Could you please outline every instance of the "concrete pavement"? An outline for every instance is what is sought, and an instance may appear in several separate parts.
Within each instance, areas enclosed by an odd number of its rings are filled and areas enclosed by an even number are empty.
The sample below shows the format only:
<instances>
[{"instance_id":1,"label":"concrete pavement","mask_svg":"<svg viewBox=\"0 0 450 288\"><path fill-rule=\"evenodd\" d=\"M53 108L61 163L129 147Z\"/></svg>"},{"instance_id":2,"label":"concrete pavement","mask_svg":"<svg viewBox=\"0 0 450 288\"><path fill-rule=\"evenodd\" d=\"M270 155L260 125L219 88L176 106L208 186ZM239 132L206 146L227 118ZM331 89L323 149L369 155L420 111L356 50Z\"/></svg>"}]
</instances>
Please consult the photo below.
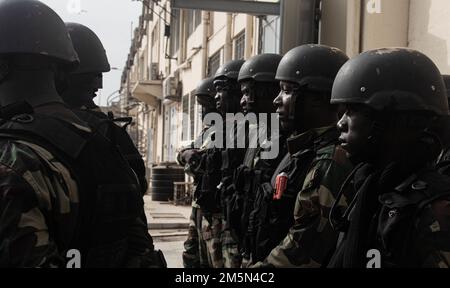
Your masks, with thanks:
<instances>
[{"instance_id":1,"label":"concrete pavement","mask_svg":"<svg viewBox=\"0 0 450 288\"><path fill-rule=\"evenodd\" d=\"M148 229L187 229L189 225L189 220L192 208L189 206L176 206L169 202L162 202L152 201L150 196L144 196L145 208L145 212L147 217L148 225Z\"/></svg>"},{"instance_id":2,"label":"concrete pavement","mask_svg":"<svg viewBox=\"0 0 450 288\"><path fill-rule=\"evenodd\" d=\"M145 207L145 211L148 223L149 232L154 240L155 249L160 249L164 254L169 268L183 268L182 259L182 253L184 249L183 243L187 238L190 214L192 209L191 206L176 206L169 202L162 202L152 201L150 196L144 196Z\"/></svg>"}]
</instances>

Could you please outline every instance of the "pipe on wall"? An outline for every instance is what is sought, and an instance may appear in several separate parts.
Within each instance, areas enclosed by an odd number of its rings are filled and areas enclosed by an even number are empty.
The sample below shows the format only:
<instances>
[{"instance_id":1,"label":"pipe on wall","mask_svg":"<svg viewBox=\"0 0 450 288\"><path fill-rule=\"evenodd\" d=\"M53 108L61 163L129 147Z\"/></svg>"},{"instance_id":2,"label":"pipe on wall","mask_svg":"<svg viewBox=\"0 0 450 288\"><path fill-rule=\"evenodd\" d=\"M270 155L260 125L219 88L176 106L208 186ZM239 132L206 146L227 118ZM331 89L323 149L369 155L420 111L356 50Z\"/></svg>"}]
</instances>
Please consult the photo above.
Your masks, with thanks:
<instances>
[{"instance_id":1,"label":"pipe on wall","mask_svg":"<svg viewBox=\"0 0 450 288\"><path fill-rule=\"evenodd\" d=\"M224 63L228 62L232 60L232 34L232 26L233 18L232 13L227 13L226 28L226 36L224 48Z\"/></svg>"},{"instance_id":2,"label":"pipe on wall","mask_svg":"<svg viewBox=\"0 0 450 288\"><path fill-rule=\"evenodd\" d=\"M247 14L246 19L245 38L245 47L244 58L247 59L251 57L252 56L253 46L253 42L252 40L254 31L254 20L253 16Z\"/></svg>"}]
</instances>

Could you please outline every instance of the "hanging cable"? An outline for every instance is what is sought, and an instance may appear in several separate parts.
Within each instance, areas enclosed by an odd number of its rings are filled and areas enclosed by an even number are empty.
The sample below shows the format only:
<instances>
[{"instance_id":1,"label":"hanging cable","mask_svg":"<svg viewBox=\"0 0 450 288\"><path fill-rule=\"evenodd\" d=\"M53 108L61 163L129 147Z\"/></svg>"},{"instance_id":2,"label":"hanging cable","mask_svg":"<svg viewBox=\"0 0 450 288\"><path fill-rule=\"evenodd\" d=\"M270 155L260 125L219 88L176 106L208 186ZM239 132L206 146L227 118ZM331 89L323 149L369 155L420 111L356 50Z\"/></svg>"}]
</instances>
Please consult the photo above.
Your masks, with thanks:
<instances>
[{"instance_id":1,"label":"hanging cable","mask_svg":"<svg viewBox=\"0 0 450 288\"><path fill-rule=\"evenodd\" d=\"M153 8L149 5L148 0L131 0L134 1L142 2L142 4L146 7L154 14L164 22L164 24L169 26L170 24L166 19L157 13L156 12ZM164 8L163 8L161 9L166 9Z\"/></svg>"},{"instance_id":2,"label":"hanging cable","mask_svg":"<svg viewBox=\"0 0 450 288\"><path fill-rule=\"evenodd\" d=\"M159 4L157 3L159 2L154 2L155 4L156 5L162 9L171 16L171 17L176 18L176 17L173 13L169 11L163 6Z\"/></svg>"}]
</instances>

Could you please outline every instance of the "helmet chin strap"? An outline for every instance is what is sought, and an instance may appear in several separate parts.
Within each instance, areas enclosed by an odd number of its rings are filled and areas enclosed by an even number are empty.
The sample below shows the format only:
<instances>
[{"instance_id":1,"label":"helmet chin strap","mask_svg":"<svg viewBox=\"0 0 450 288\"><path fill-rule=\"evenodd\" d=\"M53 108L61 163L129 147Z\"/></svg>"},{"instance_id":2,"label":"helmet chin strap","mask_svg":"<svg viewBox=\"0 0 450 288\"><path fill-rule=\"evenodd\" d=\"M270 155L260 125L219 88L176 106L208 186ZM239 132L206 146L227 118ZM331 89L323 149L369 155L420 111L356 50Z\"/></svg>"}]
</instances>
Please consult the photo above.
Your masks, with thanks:
<instances>
[{"instance_id":1,"label":"helmet chin strap","mask_svg":"<svg viewBox=\"0 0 450 288\"><path fill-rule=\"evenodd\" d=\"M237 113L241 112L240 103L242 96L240 92L240 90L237 84L233 83L229 83L229 90L228 92L230 96L231 94L230 101L226 104L229 105L228 108L230 111L232 108L232 111L226 113Z\"/></svg>"},{"instance_id":2,"label":"helmet chin strap","mask_svg":"<svg viewBox=\"0 0 450 288\"><path fill-rule=\"evenodd\" d=\"M292 92L291 99L291 106L289 110L288 120L289 119L291 121L295 121L296 109L297 102L298 98L298 91L293 93Z\"/></svg>"}]
</instances>

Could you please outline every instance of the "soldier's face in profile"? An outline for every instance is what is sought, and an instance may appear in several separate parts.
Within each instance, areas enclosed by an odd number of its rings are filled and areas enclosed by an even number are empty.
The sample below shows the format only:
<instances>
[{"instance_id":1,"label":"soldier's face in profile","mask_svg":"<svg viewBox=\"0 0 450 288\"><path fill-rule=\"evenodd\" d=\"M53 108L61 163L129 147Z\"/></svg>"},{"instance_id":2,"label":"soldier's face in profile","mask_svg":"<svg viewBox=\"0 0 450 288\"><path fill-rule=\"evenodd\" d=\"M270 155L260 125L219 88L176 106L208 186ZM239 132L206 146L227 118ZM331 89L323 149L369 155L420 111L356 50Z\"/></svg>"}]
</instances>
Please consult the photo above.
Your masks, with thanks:
<instances>
[{"instance_id":1,"label":"soldier's face in profile","mask_svg":"<svg viewBox=\"0 0 450 288\"><path fill-rule=\"evenodd\" d=\"M96 93L99 89L103 88L103 77L102 73L87 73L83 74L78 74L70 75L69 80L70 85L71 89L78 89L87 92L93 96L91 97L96 97Z\"/></svg>"},{"instance_id":2,"label":"soldier's face in profile","mask_svg":"<svg viewBox=\"0 0 450 288\"><path fill-rule=\"evenodd\" d=\"M373 127L373 122L370 109L362 105L346 105L341 108L341 117L337 124L338 129L341 133L339 138L342 148L346 150L349 158L354 159L362 159L370 149L370 137Z\"/></svg>"},{"instance_id":3,"label":"soldier's face in profile","mask_svg":"<svg viewBox=\"0 0 450 288\"><path fill-rule=\"evenodd\" d=\"M219 112L223 113L227 113L226 100L228 97L229 88L226 80L215 80L214 83L216 90L216 94L215 98L216 104L216 108Z\"/></svg>"},{"instance_id":4,"label":"soldier's face in profile","mask_svg":"<svg viewBox=\"0 0 450 288\"><path fill-rule=\"evenodd\" d=\"M243 113L245 114L253 112L256 112L254 106L255 102L254 83L253 81L245 81L241 83L241 91L243 96L242 97L240 103L241 108Z\"/></svg>"},{"instance_id":5,"label":"soldier's face in profile","mask_svg":"<svg viewBox=\"0 0 450 288\"><path fill-rule=\"evenodd\" d=\"M280 85L281 90L278 96L274 99L273 103L276 108L276 112L279 116L281 128L285 131L291 131L294 125L293 121L294 121L293 117L293 113L295 102L294 104L293 98L295 97L294 94L298 92L298 86L294 83L282 81L281 80Z\"/></svg>"}]
</instances>

